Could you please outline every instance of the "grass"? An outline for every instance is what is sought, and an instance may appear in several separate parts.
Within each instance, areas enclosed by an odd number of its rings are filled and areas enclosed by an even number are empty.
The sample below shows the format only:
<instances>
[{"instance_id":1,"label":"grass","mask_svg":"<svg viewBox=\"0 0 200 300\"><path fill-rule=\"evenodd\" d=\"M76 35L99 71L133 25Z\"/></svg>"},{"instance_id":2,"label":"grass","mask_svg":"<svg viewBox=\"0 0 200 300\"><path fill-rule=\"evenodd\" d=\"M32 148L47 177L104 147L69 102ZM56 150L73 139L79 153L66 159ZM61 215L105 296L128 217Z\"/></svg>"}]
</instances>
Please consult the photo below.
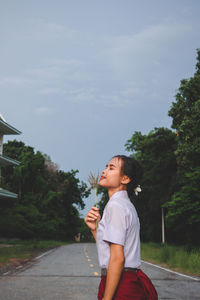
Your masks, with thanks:
<instances>
[{"instance_id":1,"label":"grass","mask_svg":"<svg viewBox=\"0 0 200 300\"><path fill-rule=\"evenodd\" d=\"M47 240L41 241L31 240L27 241L16 239L18 240L9 240L2 242L0 242L0 266L2 266L6 264L6 263L10 263L18 261L24 262L28 260L33 257L36 253L43 251L63 245L67 245L67 242L63 242Z\"/></svg>"},{"instance_id":2,"label":"grass","mask_svg":"<svg viewBox=\"0 0 200 300\"><path fill-rule=\"evenodd\" d=\"M141 251L142 259L148 261L160 264L164 266L183 273L191 275L200 276L200 249L188 249L182 246L174 246L165 244L165 245L161 244L151 243L142 243L141 247Z\"/></svg>"}]
</instances>

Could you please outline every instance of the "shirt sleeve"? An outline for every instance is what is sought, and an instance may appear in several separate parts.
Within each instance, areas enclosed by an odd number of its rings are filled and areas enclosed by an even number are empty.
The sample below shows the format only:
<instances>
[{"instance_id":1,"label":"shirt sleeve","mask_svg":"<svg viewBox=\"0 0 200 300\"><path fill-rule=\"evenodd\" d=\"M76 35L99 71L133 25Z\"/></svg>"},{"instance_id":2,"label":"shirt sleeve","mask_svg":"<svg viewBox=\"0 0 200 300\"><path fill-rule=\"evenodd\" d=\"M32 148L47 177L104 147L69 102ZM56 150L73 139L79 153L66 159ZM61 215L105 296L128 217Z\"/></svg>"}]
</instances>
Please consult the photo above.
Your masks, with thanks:
<instances>
[{"instance_id":1,"label":"shirt sleeve","mask_svg":"<svg viewBox=\"0 0 200 300\"><path fill-rule=\"evenodd\" d=\"M124 246L126 237L127 225L127 218L125 212L123 208L116 204L111 204L107 209L105 217L105 228L103 236L103 240L110 243L119 244Z\"/></svg>"}]
</instances>

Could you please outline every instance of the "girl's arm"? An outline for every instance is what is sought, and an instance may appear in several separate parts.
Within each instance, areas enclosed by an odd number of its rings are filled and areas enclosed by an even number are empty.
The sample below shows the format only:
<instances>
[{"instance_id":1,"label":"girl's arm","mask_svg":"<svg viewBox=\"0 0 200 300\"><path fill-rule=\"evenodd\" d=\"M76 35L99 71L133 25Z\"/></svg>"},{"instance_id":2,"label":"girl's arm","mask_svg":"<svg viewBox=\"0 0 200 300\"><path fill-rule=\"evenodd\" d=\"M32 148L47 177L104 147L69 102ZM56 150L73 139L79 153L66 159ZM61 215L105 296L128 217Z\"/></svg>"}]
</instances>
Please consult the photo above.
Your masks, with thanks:
<instances>
[{"instance_id":1,"label":"girl's arm","mask_svg":"<svg viewBox=\"0 0 200 300\"><path fill-rule=\"evenodd\" d=\"M104 296L103 300L112 300L113 297L119 282L121 276L122 270L124 266L125 259L124 257L123 246L118 244L112 244L111 242L110 247L110 258L107 273L106 285L105 290Z\"/></svg>"}]
</instances>

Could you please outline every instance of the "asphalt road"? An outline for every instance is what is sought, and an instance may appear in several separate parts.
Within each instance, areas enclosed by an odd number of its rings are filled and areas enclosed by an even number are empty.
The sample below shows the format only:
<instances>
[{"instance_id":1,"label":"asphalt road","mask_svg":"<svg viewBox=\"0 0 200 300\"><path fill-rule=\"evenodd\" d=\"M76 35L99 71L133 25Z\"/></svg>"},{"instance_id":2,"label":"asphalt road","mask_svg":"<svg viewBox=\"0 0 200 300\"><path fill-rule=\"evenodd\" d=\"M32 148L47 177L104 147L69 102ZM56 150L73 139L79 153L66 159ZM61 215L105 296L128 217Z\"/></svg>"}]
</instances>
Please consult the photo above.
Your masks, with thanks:
<instances>
[{"instance_id":1,"label":"asphalt road","mask_svg":"<svg viewBox=\"0 0 200 300\"><path fill-rule=\"evenodd\" d=\"M96 245L87 243L83 244L74 244L60 247L50 251L35 259L31 263L11 274L7 273L0 277L0 300L87 300L91 300L96 299L100 277L100 270L98 266ZM152 280L155 285L159 295L159 299L184 299L193 300L200 299L200 280L196 278L182 276L159 268L143 262L142 268Z\"/></svg>"}]
</instances>

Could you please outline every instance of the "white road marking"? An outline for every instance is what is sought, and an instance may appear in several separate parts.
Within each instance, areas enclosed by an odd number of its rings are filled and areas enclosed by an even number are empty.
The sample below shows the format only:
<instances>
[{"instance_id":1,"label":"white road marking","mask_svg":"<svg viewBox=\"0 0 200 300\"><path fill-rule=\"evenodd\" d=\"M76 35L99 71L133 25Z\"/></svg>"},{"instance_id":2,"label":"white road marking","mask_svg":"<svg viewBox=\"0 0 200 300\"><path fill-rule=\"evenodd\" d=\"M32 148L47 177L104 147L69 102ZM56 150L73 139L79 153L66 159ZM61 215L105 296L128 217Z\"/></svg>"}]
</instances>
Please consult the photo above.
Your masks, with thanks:
<instances>
[{"instance_id":1,"label":"white road marking","mask_svg":"<svg viewBox=\"0 0 200 300\"><path fill-rule=\"evenodd\" d=\"M193 277L180 273L176 272L166 268L159 266L155 264L150 263L142 260L142 262L155 267L166 271L169 272L176 274L180 276L184 277L198 281L200 281L200 279Z\"/></svg>"},{"instance_id":2,"label":"white road marking","mask_svg":"<svg viewBox=\"0 0 200 300\"><path fill-rule=\"evenodd\" d=\"M51 250L50 250L36 257L35 256L35 260L39 259L44 256L52 252L54 249L53 249Z\"/></svg>"},{"instance_id":3,"label":"white road marking","mask_svg":"<svg viewBox=\"0 0 200 300\"><path fill-rule=\"evenodd\" d=\"M16 269L19 269L23 267L24 266L19 265L21 266L16 267Z\"/></svg>"},{"instance_id":4,"label":"white road marking","mask_svg":"<svg viewBox=\"0 0 200 300\"><path fill-rule=\"evenodd\" d=\"M3 273L3 277L4 276L10 273L10 271L9 271L5 273Z\"/></svg>"}]
</instances>

